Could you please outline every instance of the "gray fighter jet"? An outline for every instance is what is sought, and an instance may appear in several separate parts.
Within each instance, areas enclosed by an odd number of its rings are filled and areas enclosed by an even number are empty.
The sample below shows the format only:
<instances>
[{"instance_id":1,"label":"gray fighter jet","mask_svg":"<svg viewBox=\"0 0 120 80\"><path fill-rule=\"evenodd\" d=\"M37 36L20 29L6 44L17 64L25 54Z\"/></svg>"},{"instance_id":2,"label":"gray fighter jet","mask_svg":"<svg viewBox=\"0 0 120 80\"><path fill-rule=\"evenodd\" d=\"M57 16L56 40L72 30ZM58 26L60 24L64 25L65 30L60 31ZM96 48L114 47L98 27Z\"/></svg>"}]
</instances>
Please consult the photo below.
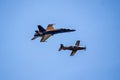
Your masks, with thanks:
<instances>
[{"instance_id":1,"label":"gray fighter jet","mask_svg":"<svg viewBox=\"0 0 120 80\"><path fill-rule=\"evenodd\" d=\"M72 46L64 47L63 44L60 44L60 46L59 51L64 50L71 50L72 51L70 55L71 56L73 56L77 51L78 50L86 50L86 47L85 47L80 46L79 48L80 43L79 39L78 42L77 40L75 46Z\"/></svg>"},{"instance_id":2,"label":"gray fighter jet","mask_svg":"<svg viewBox=\"0 0 120 80\"><path fill-rule=\"evenodd\" d=\"M51 36L55 34L61 33L70 32L77 31L73 29L64 29L66 28L54 29L53 25L55 24L48 24L47 28L45 29L40 25L38 25L38 29L40 30L35 30L35 32L34 37L30 40L33 40L39 37L42 37L40 41L40 42L44 42Z\"/></svg>"}]
</instances>

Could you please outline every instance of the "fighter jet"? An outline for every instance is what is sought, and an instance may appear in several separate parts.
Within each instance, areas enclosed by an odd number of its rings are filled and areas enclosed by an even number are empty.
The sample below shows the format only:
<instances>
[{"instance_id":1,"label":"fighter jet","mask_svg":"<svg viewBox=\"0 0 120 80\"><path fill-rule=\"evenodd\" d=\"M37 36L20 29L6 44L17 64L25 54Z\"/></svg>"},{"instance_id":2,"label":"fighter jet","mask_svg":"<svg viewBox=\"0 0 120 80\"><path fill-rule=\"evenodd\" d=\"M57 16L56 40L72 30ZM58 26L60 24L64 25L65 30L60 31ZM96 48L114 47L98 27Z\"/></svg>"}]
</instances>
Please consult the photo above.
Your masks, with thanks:
<instances>
[{"instance_id":1,"label":"fighter jet","mask_svg":"<svg viewBox=\"0 0 120 80\"><path fill-rule=\"evenodd\" d=\"M71 50L72 51L70 55L70 56L74 56L74 55L77 51L78 50L86 50L86 47L85 47L80 46L79 48L80 42L80 40L76 41L76 42L75 46L70 46L66 47L65 48L63 44L60 44L60 46L59 51L64 50Z\"/></svg>"},{"instance_id":2,"label":"fighter jet","mask_svg":"<svg viewBox=\"0 0 120 80\"><path fill-rule=\"evenodd\" d=\"M42 37L40 41L41 42L45 42L49 37L54 35L55 34L61 33L70 32L77 31L73 29L68 29L62 28L58 29L54 29L53 25L55 24L48 24L47 28L45 29L40 25L38 25L38 30L35 30L35 32L34 37L30 40L33 40L39 37Z\"/></svg>"}]
</instances>

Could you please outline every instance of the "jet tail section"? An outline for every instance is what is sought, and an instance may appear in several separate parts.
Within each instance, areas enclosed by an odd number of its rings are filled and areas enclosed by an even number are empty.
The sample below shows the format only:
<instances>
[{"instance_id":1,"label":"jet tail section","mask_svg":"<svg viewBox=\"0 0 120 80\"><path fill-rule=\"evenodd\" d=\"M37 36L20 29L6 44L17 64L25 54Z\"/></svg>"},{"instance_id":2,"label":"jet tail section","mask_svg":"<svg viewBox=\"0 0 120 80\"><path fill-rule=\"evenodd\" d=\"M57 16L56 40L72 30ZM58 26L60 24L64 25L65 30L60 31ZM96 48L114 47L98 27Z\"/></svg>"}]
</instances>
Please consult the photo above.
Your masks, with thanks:
<instances>
[{"instance_id":1,"label":"jet tail section","mask_svg":"<svg viewBox=\"0 0 120 80\"><path fill-rule=\"evenodd\" d=\"M60 46L59 51L60 51L64 48L63 44L60 44Z\"/></svg>"},{"instance_id":2,"label":"jet tail section","mask_svg":"<svg viewBox=\"0 0 120 80\"><path fill-rule=\"evenodd\" d=\"M46 29L47 31L51 30L55 30L54 29L53 25L55 24L49 24Z\"/></svg>"}]
</instances>

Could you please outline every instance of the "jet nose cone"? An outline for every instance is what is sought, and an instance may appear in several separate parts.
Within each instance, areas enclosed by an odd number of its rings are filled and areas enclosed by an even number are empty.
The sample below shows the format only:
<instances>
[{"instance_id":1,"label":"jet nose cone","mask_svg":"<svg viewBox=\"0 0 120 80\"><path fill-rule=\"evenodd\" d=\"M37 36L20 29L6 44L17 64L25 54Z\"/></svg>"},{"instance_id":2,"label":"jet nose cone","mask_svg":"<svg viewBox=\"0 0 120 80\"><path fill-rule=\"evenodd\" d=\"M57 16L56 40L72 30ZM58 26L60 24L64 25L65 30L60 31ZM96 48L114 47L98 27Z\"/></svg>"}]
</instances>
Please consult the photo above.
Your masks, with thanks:
<instances>
[{"instance_id":1,"label":"jet nose cone","mask_svg":"<svg viewBox=\"0 0 120 80\"><path fill-rule=\"evenodd\" d=\"M84 48L85 52L86 50L86 45Z\"/></svg>"},{"instance_id":2,"label":"jet nose cone","mask_svg":"<svg viewBox=\"0 0 120 80\"><path fill-rule=\"evenodd\" d=\"M71 29L70 31L77 31L75 29Z\"/></svg>"},{"instance_id":3,"label":"jet nose cone","mask_svg":"<svg viewBox=\"0 0 120 80\"><path fill-rule=\"evenodd\" d=\"M63 30L65 32L70 32L75 31L77 30L71 29L60 29Z\"/></svg>"}]
</instances>

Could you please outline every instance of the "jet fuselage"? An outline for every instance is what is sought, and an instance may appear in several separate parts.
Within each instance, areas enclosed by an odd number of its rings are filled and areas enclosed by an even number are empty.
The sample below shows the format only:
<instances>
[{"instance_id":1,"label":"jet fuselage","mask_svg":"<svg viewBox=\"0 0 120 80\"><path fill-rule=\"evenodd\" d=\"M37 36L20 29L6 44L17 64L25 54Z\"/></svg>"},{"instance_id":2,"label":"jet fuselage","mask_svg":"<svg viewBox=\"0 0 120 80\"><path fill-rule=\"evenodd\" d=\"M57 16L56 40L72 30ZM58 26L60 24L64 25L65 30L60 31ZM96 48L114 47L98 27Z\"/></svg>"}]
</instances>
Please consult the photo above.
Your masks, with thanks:
<instances>
[{"instance_id":1,"label":"jet fuselage","mask_svg":"<svg viewBox=\"0 0 120 80\"><path fill-rule=\"evenodd\" d=\"M37 30L34 32L36 32L34 36L41 36L49 34L54 35L55 34L62 33L76 31L73 29L66 29L62 28L60 29L50 30L42 32Z\"/></svg>"},{"instance_id":2,"label":"jet fuselage","mask_svg":"<svg viewBox=\"0 0 120 80\"><path fill-rule=\"evenodd\" d=\"M63 47L63 50L68 50L69 47L69 50L75 50L73 51L79 50L83 50L87 48L85 47L79 46L81 47L75 46L70 46L68 47Z\"/></svg>"},{"instance_id":3,"label":"jet fuselage","mask_svg":"<svg viewBox=\"0 0 120 80\"><path fill-rule=\"evenodd\" d=\"M80 46L79 47L80 43L80 40L78 40L77 42L76 40L75 46L65 46L62 44L60 44L60 47L58 51L65 50L71 50L71 52L70 56L73 56L77 51L78 50L86 50L86 47Z\"/></svg>"}]
</instances>

